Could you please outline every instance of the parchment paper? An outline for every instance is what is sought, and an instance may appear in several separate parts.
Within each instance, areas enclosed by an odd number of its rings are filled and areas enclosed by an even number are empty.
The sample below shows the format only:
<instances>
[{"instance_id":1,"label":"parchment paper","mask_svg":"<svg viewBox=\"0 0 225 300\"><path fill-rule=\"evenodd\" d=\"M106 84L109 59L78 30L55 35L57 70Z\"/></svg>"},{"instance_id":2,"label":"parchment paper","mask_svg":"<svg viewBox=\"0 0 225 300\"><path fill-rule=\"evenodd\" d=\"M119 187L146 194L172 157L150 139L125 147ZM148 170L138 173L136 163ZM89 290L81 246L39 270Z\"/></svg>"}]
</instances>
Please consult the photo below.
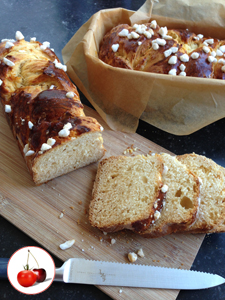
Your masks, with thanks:
<instances>
[{"instance_id":1,"label":"parchment paper","mask_svg":"<svg viewBox=\"0 0 225 300\"><path fill-rule=\"evenodd\" d=\"M155 19L160 26L165 26L172 28L188 29L197 34L201 33L205 36L214 38L225 39L225 0L160 0L152 5L151 0L147 0L137 12L131 11L121 8L102 10L93 15L76 33L64 48L62 52L64 63L67 64L69 76L112 129L127 132L135 132L140 118L153 125L167 132L178 135L187 135L225 116L225 80L165 75L116 68L103 63L98 57L99 45L105 33L118 24L130 24L147 22L151 19Z\"/></svg>"}]
</instances>

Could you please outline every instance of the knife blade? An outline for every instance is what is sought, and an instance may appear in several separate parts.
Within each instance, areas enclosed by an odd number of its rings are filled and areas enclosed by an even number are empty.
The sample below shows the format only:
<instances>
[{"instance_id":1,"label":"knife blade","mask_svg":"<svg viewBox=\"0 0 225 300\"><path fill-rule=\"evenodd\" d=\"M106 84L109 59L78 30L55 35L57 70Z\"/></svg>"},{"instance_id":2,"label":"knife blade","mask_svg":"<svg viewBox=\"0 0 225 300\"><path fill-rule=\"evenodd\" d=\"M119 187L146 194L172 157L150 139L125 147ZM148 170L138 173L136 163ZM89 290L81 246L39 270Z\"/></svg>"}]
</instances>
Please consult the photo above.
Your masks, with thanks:
<instances>
[{"instance_id":1,"label":"knife blade","mask_svg":"<svg viewBox=\"0 0 225 300\"><path fill-rule=\"evenodd\" d=\"M55 277L54 281L63 281L66 283L78 283L82 284L105 285L112 286L135 287L149 288L170 289L183 289L190 290L210 288L225 283L225 279L219 275L195 271L160 267L152 266L111 262L108 262L89 260L81 258L70 258L58 269L56 269Z\"/></svg>"}]
</instances>

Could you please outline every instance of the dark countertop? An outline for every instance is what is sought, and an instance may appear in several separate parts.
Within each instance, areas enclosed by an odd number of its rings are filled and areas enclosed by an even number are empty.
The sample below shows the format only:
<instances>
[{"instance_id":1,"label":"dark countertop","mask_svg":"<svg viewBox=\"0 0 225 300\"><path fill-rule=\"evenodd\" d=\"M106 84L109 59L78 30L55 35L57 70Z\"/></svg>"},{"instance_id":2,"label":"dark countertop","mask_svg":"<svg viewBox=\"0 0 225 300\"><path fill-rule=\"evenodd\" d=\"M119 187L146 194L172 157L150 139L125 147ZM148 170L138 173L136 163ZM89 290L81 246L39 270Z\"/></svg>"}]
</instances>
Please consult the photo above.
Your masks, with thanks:
<instances>
[{"instance_id":1,"label":"dark countertop","mask_svg":"<svg viewBox=\"0 0 225 300\"><path fill-rule=\"evenodd\" d=\"M0 34L0 39L5 38L14 38L16 30L20 30L27 40L31 37L36 36L38 41L49 41L60 59L62 59L61 50L82 24L86 22L92 15L100 9L118 7L122 7L133 10L137 10L142 5L144 1L138 0L119 0L115 1L103 0L88 0L84 1L72 0L42 0L34 1L22 0L18 1L14 0L2 0L1 4L0 17L1 21ZM175 136L162 131L144 122L140 121L137 132L154 142L176 154L181 154L190 152L194 152L205 155L225 167L225 154L224 150L225 140L225 119L222 119L188 136ZM20 300L29 298L42 300L65 299L70 300L74 299L105 300L110 298L94 286L58 283L53 283L47 291L35 296L28 296L20 293L13 288L8 281L0 281L0 299ZM224 266L225 258L225 234L215 234L207 235L193 264L192 269L202 271L214 273L225 277L225 270ZM0 216L0 257L9 257L17 250L25 246L40 246L36 242ZM179 293L178 300L201 299L210 300L215 299L220 300L225 299L225 285L201 291L182 291ZM57 268L63 263L53 255ZM81 93L81 99L83 103L88 105L90 104Z\"/></svg>"}]
</instances>

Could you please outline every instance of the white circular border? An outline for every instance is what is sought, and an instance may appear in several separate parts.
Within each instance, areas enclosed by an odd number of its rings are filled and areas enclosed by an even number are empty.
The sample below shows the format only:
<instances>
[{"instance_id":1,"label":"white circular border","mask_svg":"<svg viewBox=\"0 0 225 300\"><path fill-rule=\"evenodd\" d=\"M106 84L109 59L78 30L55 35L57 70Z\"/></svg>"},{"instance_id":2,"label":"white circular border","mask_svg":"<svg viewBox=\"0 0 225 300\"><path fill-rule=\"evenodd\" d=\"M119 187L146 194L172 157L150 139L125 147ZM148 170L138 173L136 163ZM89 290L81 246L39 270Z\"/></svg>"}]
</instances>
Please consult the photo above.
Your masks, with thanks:
<instances>
[{"instance_id":1,"label":"white circular border","mask_svg":"<svg viewBox=\"0 0 225 300\"><path fill-rule=\"evenodd\" d=\"M7 267L7 275L10 282L13 287L17 290L22 293L31 295L38 294L44 291L49 288L53 281L55 276L55 265L53 260L49 253L43 249L39 247L31 246L21 248L14 253L10 258ZM42 282L35 282L32 286L28 287L24 287L19 284L17 280L17 276L19 272L24 270L23 265L24 267L27 263L28 249L36 259L39 265L39 268L44 268L47 274L46 279ZM38 268L37 264L31 254L29 256L29 269Z\"/></svg>"}]
</instances>

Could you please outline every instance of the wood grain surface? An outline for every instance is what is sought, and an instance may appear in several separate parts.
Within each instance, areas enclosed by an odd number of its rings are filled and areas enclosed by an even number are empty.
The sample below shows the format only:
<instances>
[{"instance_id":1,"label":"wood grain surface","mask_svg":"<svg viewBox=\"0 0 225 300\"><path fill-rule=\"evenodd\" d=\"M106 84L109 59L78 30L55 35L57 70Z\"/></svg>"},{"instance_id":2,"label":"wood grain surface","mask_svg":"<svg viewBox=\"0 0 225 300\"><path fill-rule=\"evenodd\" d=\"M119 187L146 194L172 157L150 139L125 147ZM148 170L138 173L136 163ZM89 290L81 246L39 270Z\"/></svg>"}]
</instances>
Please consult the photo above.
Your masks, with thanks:
<instances>
[{"instance_id":1,"label":"wood grain surface","mask_svg":"<svg viewBox=\"0 0 225 300\"><path fill-rule=\"evenodd\" d=\"M105 235L97 229L91 227L88 221L88 209L91 197L91 193L98 163L93 164L60 177L40 186L35 186L28 172L24 161L4 116L1 110L0 118L0 214L51 252L64 261L71 257L77 257L91 259L129 263L127 255L130 251L135 252L142 248L145 254L145 258L140 258L134 263L141 264L186 269L190 269L205 235L178 234L154 239L146 239L131 232L126 231ZM124 151L133 144L138 150L134 154L147 154L150 150L154 152L170 152L137 134L128 134L111 131L94 110L84 107L87 115L95 117L105 128L103 135L105 147L107 151L105 157L113 155L123 155ZM140 288L122 288L122 293L119 293L120 287L98 287L114 299L134 299L139 300L144 299L165 300L176 299L179 290L144 289ZM71 239L76 239L75 243L70 249L63 251L59 248L60 244ZM116 244L111 244L111 238L116 240ZM63 218L58 218L63 211Z\"/></svg>"}]
</instances>

